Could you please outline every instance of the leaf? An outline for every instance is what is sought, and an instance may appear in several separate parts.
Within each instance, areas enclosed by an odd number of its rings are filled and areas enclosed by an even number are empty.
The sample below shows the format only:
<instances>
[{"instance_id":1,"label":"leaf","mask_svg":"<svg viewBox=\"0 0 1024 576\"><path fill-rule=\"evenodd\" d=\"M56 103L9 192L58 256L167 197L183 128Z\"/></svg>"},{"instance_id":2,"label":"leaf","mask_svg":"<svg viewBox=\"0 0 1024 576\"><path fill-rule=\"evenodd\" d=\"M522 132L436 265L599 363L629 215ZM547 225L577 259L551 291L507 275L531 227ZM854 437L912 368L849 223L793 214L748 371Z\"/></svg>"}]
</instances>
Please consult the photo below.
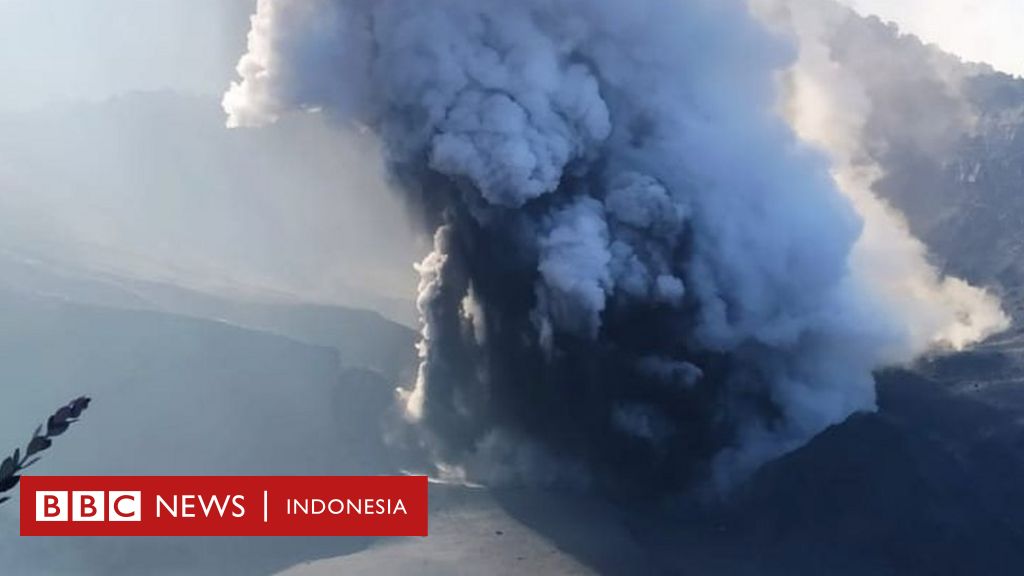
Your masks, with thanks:
<instances>
[{"instance_id":1,"label":"leaf","mask_svg":"<svg viewBox=\"0 0 1024 576\"><path fill-rule=\"evenodd\" d=\"M27 447L25 457L26 459L48 448L52 445L52 441L45 437L41 436L34 436Z\"/></svg>"},{"instance_id":2,"label":"leaf","mask_svg":"<svg viewBox=\"0 0 1024 576\"><path fill-rule=\"evenodd\" d=\"M67 419L71 417L71 409L69 404L68 406L64 406L57 410L57 412L52 416L56 419L62 422L67 421Z\"/></svg>"},{"instance_id":3,"label":"leaf","mask_svg":"<svg viewBox=\"0 0 1024 576\"><path fill-rule=\"evenodd\" d=\"M60 411L49 418L47 422L47 436L50 437L58 436L62 434L68 429L69 425L66 420L66 417L61 417Z\"/></svg>"},{"instance_id":4,"label":"leaf","mask_svg":"<svg viewBox=\"0 0 1024 576\"><path fill-rule=\"evenodd\" d=\"M51 447L53 437L63 434L80 416L90 405L91 399L83 395L59 409L46 420L46 435L43 434L43 426L37 427L24 453L24 461L21 460L22 454L20 449L16 449L12 457L7 457L0 465L0 492L6 492L17 486L21 478L18 473L38 462L39 457L35 455ZM10 497L0 497L0 504L7 502Z\"/></svg>"},{"instance_id":5,"label":"leaf","mask_svg":"<svg viewBox=\"0 0 1024 576\"><path fill-rule=\"evenodd\" d=\"M7 457L0 466L0 482L8 478L13 476L17 468L17 465L14 459L10 457Z\"/></svg>"},{"instance_id":6,"label":"leaf","mask_svg":"<svg viewBox=\"0 0 1024 576\"><path fill-rule=\"evenodd\" d=\"M85 409L87 409L92 399L83 396L71 402L69 406L71 417L77 419Z\"/></svg>"},{"instance_id":7,"label":"leaf","mask_svg":"<svg viewBox=\"0 0 1024 576\"><path fill-rule=\"evenodd\" d=\"M9 477L0 479L0 492L5 492L10 490L18 484L20 480L20 476L13 476Z\"/></svg>"}]
</instances>

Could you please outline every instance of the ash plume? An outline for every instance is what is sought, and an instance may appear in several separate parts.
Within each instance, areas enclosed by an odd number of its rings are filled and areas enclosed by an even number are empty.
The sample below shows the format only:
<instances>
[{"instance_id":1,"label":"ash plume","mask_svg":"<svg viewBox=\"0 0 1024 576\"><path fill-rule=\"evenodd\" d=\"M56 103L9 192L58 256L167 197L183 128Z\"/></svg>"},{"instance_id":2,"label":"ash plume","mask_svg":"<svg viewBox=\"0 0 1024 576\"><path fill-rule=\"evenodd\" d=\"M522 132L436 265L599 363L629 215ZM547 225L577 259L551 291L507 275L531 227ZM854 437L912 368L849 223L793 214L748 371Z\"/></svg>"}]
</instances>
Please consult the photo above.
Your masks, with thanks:
<instances>
[{"instance_id":1,"label":"ash plume","mask_svg":"<svg viewBox=\"0 0 1024 576\"><path fill-rule=\"evenodd\" d=\"M403 395L409 415L421 424L441 468L485 480L590 482L602 488L646 491L676 490L710 478L724 486L857 411L875 407L873 369L908 360L921 351L918 325L881 298L852 256L866 222L834 180L827 156L799 139L778 111L776 76L797 57L794 47L765 28L740 0L639 1L587 0L260 0L236 82L223 99L231 126L260 125L295 110L321 111L343 127L376 133L393 180L434 233L434 251L420 263L421 364L417 382ZM971 324L970 309L954 321Z\"/></svg>"}]
</instances>

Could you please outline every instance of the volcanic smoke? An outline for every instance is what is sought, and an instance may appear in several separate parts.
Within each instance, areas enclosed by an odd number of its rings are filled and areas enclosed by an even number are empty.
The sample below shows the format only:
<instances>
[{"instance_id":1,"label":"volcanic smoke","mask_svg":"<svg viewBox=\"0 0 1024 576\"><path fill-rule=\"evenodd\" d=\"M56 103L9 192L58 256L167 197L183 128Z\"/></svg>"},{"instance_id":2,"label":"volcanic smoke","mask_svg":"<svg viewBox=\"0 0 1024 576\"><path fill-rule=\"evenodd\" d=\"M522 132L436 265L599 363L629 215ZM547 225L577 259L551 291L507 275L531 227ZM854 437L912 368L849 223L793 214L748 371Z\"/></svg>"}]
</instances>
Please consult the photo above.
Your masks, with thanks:
<instances>
[{"instance_id":1,"label":"volcanic smoke","mask_svg":"<svg viewBox=\"0 0 1024 576\"><path fill-rule=\"evenodd\" d=\"M960 345L987 335L1006 321L992 297L963 283L968 304L954 304L922 345L914 315L892 306L872 285L871 267L850 262L867 217L836 184L829 156L797 137L779 110L778 76L798 57L792 44L767 30L740 0L260 0L239 76L223 100L231 126L260 125L291 111L319 111L346 130L369 130L379 138L391 177L434 234L434 251L420 264L421 362L417 382L403 397L408 414L419 423L438 462L481 480L585 481L610 490L675 491L709 478L726 485L856 412L875 408L873 369L905 361L954 332Z\"/></svg>"}]
</instances>

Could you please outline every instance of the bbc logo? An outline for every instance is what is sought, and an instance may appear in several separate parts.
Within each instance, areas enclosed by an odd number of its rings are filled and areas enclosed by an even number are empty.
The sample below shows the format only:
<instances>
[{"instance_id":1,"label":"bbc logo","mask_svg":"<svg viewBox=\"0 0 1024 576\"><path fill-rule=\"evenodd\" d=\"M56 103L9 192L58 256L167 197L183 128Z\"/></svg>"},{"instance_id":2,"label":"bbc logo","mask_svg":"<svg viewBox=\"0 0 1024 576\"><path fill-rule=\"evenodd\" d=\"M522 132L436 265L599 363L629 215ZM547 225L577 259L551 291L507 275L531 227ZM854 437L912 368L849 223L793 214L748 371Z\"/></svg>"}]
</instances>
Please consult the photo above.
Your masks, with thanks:
<instances>
[{"instance_id":1,"label":"bbc logo","mask_svg":"<svg viewBox=\"0 0 1024 576\"><path fill-rule=\"evenodd\" d=\"M37 522L121 522L141 522L141 491L36 491L35 518Z\"/></svg>"}]
</instances>

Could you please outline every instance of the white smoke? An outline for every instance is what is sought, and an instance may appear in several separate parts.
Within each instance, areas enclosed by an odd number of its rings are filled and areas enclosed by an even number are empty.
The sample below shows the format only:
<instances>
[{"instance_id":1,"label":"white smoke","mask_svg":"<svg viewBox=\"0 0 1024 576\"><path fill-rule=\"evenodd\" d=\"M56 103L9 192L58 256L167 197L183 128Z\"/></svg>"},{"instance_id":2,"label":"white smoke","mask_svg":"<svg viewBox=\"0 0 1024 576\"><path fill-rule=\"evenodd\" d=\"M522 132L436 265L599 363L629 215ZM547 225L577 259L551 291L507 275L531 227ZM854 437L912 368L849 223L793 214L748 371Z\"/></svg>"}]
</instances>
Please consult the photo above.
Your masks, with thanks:
<instances>
[{"instance_id":1,"label":"white smoke","mask_svg":"<svg viewBox=\"0 0 1024 576\"><path fill-rule=\"evenodd\" d=\"M925 263L923 250L876 201L854 165L800 121L800 134L831 151L832 162L799 141L777 114L776 76L792 62L789 46L767 32L740 0L692 0L684 2L589 0L260 0L240 74L223 101L232 126L266 123L291 110L325 111L343 126L367 127L379 135L396 178L439 228L433 254L420 265L423 336L419 382L407 396L408 408L442 439L442 458L476 462L501 430L597 468L625 461L659 478L704 458L723 482L745 473L858 411L874 409L873 369L910 359L932 341L961 346L999 327L1004 320L994 300L956 280L941 281ZM856 146L857 123L839 130L842 151ZM796 95L797 106L813 104Z\"/></svg>"},{"instance_id":2,"label":"white smoke","mask_svg":"<svg viewBox=\"0 0 1024 576\"><path fill-rule=\"evenodd\" d=\"M826 151L832 160L832 173L841 191L848 197L864 221L864 229L851 254L852 271L892 314L902 319L908 333L906 356L917 356L935 345L959 350L1009 326L1009 319L994 296L957 278L943 276L929 263L926 246L912 236L902 216L874 193L873 187L885 172L869 150L866 126L874 104L857 71L847 69L833 58L830 40L836 36L838 27L852 15L834 6L814 0L755 0L753 4L763 18L793 36L799 48L798 60L784 75L788 88L785 105L789 119L800 137ZM935 119L930 126L910 128L906 131L923 133L914 143L920 147L933 146L942 139L943 123L953 124L966 134L974 118L959 93L962 78L950 76L937 66L925 73L942 83L938 87L960 106L953 117ZM861 59L868 62L881 56L862 54ZM877 76L886 73L876 67ZM876 148L887 144L874 142Z\"/></svg>"}]
</instances>

